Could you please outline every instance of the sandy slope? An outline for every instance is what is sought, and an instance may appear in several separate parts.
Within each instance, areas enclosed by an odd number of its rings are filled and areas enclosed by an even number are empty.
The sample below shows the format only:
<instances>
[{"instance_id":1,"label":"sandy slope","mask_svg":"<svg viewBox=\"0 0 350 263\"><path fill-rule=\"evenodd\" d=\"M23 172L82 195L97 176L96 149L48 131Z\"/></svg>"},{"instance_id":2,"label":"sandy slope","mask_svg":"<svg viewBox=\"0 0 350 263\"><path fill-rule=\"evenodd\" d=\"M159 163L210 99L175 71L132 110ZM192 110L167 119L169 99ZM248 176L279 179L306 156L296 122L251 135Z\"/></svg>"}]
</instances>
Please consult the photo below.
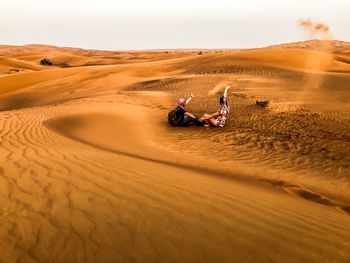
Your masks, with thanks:
<instances>
[{"instance_id":1,"label":"sandy slope","mask_svg":"<svg viewBox=\"0 0 350 263\"><path fill-rule=\"evenodd\" d=\"M200 56L189 53L179 55L140 53L135 57L149 57L148 62L116 63L106 59L108 52L103 53L103 58L83 50L69 49L79 67L34 69L0 77L0 199L0 262L345 262L350 260L350 245L349 136L349 65L324 53L323 63L307 68L302 60L306 51L293 48L287 51L258 50L219 54L213 53ZM195 98L189 108L198 114L217 109L218 94L208 95L217 86L229 81L236 87L229 97L233 111L225 129L207 129L201 128L175 129L167 126L165 116L174 98L194 92ZM67 56L67 49L41 46L3 47L6 58L24 56L26 52L49 57L51 51L58 56ZM273 99L273 104L266 110L254 105L256 98ZM87 61L102 59L101 63L111 65L87 66Z\"/></svg>"}]
</instances>

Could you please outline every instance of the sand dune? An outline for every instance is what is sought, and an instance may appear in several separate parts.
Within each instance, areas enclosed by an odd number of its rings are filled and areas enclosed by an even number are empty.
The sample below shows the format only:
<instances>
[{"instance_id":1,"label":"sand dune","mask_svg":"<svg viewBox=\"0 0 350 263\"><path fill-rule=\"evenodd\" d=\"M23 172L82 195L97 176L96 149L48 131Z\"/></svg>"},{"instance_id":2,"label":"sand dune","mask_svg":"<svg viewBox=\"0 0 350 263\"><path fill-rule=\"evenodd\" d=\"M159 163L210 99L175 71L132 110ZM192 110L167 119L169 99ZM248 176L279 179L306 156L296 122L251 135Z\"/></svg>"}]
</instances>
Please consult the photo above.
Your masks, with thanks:
<instances>
[{"instance_id":1,"label":"sand dune","mask_svg":"<svg viewBox=\"0 0 350 263\"><path fill-rule=\"evenodd\" d=\"M268 47L269 48L284 49L291 49L289 48L296 49L317 50L321 50L322 52L322 47L325 45L330 46L332 51L336 53L340 52L349 51L350 49L350 43L345 41L333 40L322 40L314 39L312 40L304 41L291 43L276 45Z\"/></svg>"},{"instance_id":2,"label":"sand dune","mask_svg":"<svg viewBox=\"0 0 350 263\"><path fill-rule=\"evenodd\" d=\"M44 57L48 58L53 62L55 66L66 68L67 67L90 66L96 65L129 64L142 62L157 61L172 58L184 57L190 55L190 52L161 52L157 51L147 52L140 52L124 51L126 52L114 51L88 50L67 47L63 48L54 46L44 45L27 45L23 46L0 46L0 55L9 58L20 60L27 62L37 63Z\"/></svg>"},{"instance_id":3,"label":"sand dune","mask_svg":"<svg viewBox=\"0 0 350 263\"><path fill-rule=\"evenodd\" d=\"M0 58L0 75L11 74L23 72L32 71L42 70L44 68L36 64L19 60L15 59L4 58Z\"/></svg>"},{"instance_id":4,"label":"sand dune","mask_svg":"<svg viewBox=\"0 0 350 263\"><path fill-rule=\"evenodd\" d=\"M348 262L350 258L350 190L349 157L350 143L349 72L348 55L336 44L340 51L332 54L297 46L198 55L190 52L108 52L34 45L21 47L1 46L0 75L0 201L0 262ZM185 129L168 127L165 117L177 98L195 94L188 109L199 115L217 110L221 83L230 83L233 87L228 95L232 111L224 129L209 129L196 127ZM59 59L61 64L51 67L37 66L37 59L45 56ZM254 104L257 99L272 100L268 108L260 108ZM316 55L322 63L310 63L304 60ZM23 72L3 73L10 67L22 68Z\"/></svg>"}]
</instances>

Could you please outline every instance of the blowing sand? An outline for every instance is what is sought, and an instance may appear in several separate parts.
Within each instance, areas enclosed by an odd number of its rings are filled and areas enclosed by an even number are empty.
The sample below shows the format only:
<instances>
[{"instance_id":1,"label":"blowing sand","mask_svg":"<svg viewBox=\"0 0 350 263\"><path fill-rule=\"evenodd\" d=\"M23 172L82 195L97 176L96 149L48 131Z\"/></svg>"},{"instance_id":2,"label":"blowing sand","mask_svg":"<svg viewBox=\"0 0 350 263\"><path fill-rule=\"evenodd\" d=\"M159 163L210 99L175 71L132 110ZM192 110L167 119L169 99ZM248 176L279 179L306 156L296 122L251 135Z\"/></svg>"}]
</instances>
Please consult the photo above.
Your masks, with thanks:
<instances>
[{"instance_id":1,"label":"blowing sand","mask_svg":"<svg viewBox=\"0 0 350 263\"><path fill-rule=\"evenodd\" d=\"M349 46L333 41L334 52L330 54L317 50L317 42L298 43L263 49L217 53L213 51L199 55L195 52L110 52L51 47L36 45L20 47L0 46L0 202L0 262L350 262L350 256L350 136L350 67ZM226 127L219 129L194 127L174 128L167 126L166 115L178 97L186 97L192 92L194 97L188 109L198 115L217 110L221 83L232 83L229 98L231 112ZM52 59L55 66L48 67L37 65L41 57ZM255 100L271 100L267 108L256 107ZM305 57L314 58L316 51L322 63L305 62Z\"/></svg>"}]
</instances>

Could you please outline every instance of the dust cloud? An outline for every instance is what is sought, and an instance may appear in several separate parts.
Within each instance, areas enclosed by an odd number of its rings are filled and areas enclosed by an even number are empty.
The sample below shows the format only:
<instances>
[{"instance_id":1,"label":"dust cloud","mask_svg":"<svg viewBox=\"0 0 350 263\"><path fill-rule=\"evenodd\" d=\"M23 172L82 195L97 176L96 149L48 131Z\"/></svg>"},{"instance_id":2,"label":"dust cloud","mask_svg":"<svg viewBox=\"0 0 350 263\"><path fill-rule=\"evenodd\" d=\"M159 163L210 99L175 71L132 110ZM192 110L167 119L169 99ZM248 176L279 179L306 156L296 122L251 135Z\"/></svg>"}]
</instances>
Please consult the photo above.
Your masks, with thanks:
<instances>
[{"instance_id":1,"label":"dust cloud","mask_svg":"<svg viewBox=\"0 0 350 263\"><path fill-rule=\"evenodd\" d=\"M330 28L328 25L322 22L315 22L309 19L303 19L299 21L299 26L306 31L307 34L309 39L313 39L328 40L332 39L332 36Z\"/></svg>"},{"instance_id":2,"label":"dust cloud","mask_svg":"<svg viewBox=\"0 0 350 263\"><path fill-rule=\"evenodd\" d=\"M305 75L305 85L300 95L300 101L304 103L323 104L327 101L327 92L324 88L326 74L325 70L329 67L333 60L333 46L331 41L332 35L330 27L326 24L322 22L316 22L309 19L304 19L299 21L299 26L307 33L308 37L312 42L312 47L315 51L310 52L305 59L305 68L309 70Z\"/></svg>"}]
</instances>

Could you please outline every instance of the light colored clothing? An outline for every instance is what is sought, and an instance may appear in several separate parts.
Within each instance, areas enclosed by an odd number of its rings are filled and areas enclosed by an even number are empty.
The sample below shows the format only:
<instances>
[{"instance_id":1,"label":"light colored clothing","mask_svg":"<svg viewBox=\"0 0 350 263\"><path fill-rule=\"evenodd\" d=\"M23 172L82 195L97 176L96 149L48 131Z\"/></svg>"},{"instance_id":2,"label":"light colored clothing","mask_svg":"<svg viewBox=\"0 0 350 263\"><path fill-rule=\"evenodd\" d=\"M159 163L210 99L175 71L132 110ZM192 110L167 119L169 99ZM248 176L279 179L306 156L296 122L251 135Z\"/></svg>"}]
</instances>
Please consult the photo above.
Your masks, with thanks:
<instances>
[{"instance_id":1,"label":"light colored clothing","mask_svg":"<svg viewBox=\"0 0 350 263\"><path fill-rule=\"evenodd\" d=\"M228 114L230 110L228 106L224 105L226 106L222 106L219 110L219 114L221 114L215 119L216 123L219 127L224 127Z\"/></svg>"}]
</instances>

